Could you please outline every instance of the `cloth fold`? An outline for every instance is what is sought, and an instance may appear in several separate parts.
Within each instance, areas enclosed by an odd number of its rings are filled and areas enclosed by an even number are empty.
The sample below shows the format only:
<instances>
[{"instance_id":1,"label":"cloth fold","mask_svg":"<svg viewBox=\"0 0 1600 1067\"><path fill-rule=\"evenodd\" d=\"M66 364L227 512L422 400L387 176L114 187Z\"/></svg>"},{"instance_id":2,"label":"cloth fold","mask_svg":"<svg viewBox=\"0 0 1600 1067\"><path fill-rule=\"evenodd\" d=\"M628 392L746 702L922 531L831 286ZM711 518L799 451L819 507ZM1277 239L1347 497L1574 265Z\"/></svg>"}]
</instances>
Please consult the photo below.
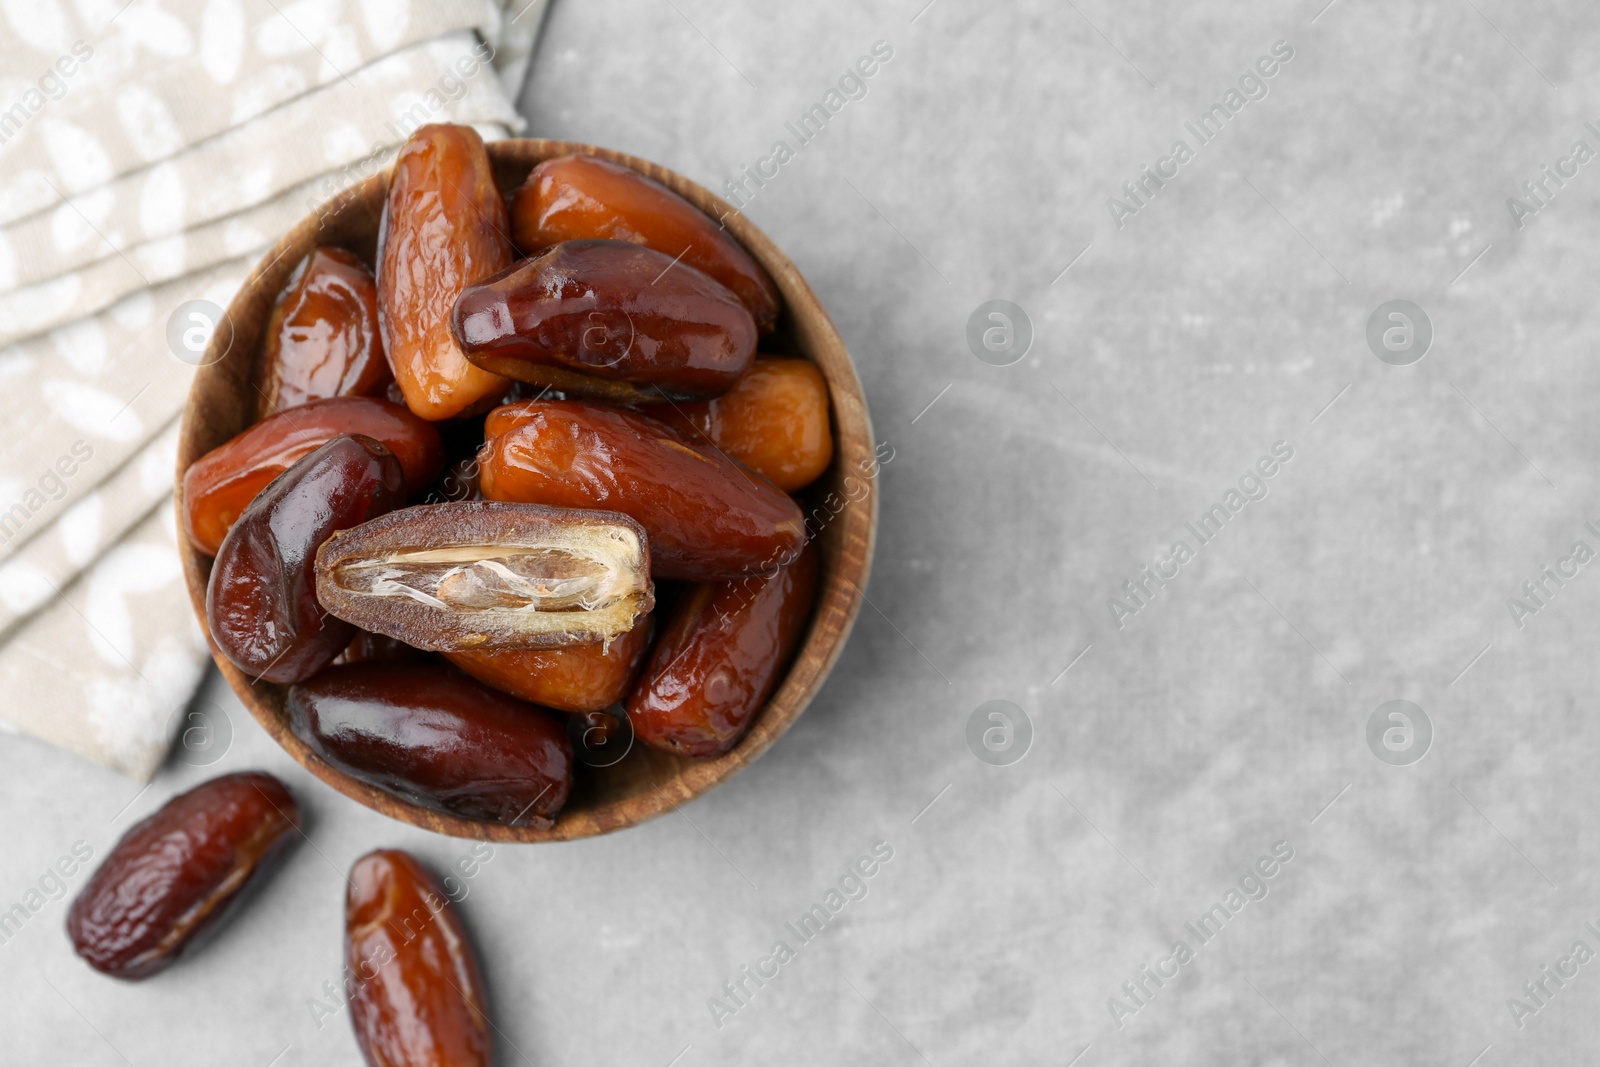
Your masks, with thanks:
<instances>
[{"instance_id":1,"label":"cloth fold","mask_svg":"<svg viewBox=\"0 0 1600 1067\"><path fill-rule=\"evenodd\" d=\"M8 179L0 200L0 225L57 205L57 192L80 193L184 152L300 98L317 100L319 91L384 58L457 31L473 31L505 57L494 64L508 73L505 96L515 99L543 4L509 22L497 0L435 0L423 4L372 0L354 6L331 0L247 7L241 0L179 3L139 0L117 15L120 0L84 19L66 17L51 3L5 5L16 37L3 45L8 81L55 69L64 89L40 88L46 104L33 110L42 135L1 142L0 169ZM74 60L70 76L54 66L63 54ZM0 97L7 105L22 89Z\"/></svg>"},{"instance_id":2,"label":"cloth fold","mask_svg":"<svg viewBox=\"0 0 1600 1067\"><path fill-rule=\"evenodd\" d=\"M277 200L290 223L312 210L323 198L310 199L313 180L367 158L375 147L393 143L427 121L489 123L511 128L519 121L486 60L494 53L468 32L424 42L362 68L312 94L300 96L273 111L194 146L177 156L117 177L82 193L63 190L55 205L0 230L0 256L13 260L11 283L18 287L34 285L101 260L122 258L128 271L147 280L145 269L180 273L187 260L184 232ZM260 217L252 220L255 233L275 239L277 232L262 229ZM444 79L452 81L448 90L427 98ZM299 199L280 195L307 186Z\"/></svg>"},{"instance_id":3,"label":"cloth fold","mask_svg":"<svg viewBox=\"0 0 1600 1067\"><path fill-rule=\"evenodd\" d=\"M32 734L144 782L156 772L210 656L182 583L171 495L177 426L193 369L169 337L174 311L196 298L225 306L265 249L318 204L388 164L408 133L429 121L470 123L490 139L521 131L514 105L542 20L547 0L305 0L260 8L234 0L0 4L0 100L0 420L11 429L0 455L0 725Z\"/></svg>"}]
</instances>

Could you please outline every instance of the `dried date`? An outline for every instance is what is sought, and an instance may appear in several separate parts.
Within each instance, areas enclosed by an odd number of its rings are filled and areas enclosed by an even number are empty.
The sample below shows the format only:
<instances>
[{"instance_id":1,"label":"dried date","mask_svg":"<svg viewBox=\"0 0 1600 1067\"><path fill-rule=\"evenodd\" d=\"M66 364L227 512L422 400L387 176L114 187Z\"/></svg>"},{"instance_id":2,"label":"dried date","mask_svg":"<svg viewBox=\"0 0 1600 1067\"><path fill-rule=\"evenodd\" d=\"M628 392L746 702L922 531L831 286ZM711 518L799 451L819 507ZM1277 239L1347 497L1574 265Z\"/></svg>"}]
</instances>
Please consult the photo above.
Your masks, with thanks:
<instances>
[{"instance_id":1,"label":"dried date","mask_svg":"<svg viewBox=\"0 0 1600 1067\"><path fill-rule=\"evenodd\" d=\"M364 263L352 253L338 248L317 248L300 262L275 304L266 328L265 340L254 383L258 396L258 420L321 397L382 395L392 379L384 354L379 330L376 281Z\"/></svg>"},{"instance_id":2,"label":"dried date","mask_svg":"<svg viewBox=\"0 0 1600 1067\"><path fill-rule=\"evenodd\" d=\"M465 818L515 825L549 827L570 792L573 757L570 741L552 713L495 690L447 666L433 663L366 662L332 667L289 689L286 705L291 731L325 762L352 777L421 806Z\"/></svg>"},{"instance_id":3,"label":"dried date","mask_svg":"<svg viewBox=\"0 0 1600 1067\"><path fill-rule=\"evenodd\" d=\"M446 658L460 669L500 691L558 711L577 713L599 711L624 700L649 648L651 616L644 616L627 632L609 643L548 650L468 651L446 653Z\"/></svg>"},{"instance_id":4,"label":"dried date","mask_svg":"<svg viewBox=\"0 0 1600 1067\"><path fill-rule=\"evenodd\" d=\"M399 850L378 850L357 859L348 878L345 921L345 959L353 986L350 1001L352 1025L365 1062L376 1067L488 1067L493 1058L485 988L475 953L465 929L435 877L411 855Z\"/></svg>"},{"instance_id":5,"label":"dried date","mask_svg":"<svg viewBox=\"0 0 1600 1067\"><path fill-rule=\"evenodd\" d=\"M450 333L450 310L464 288L509 266L512 258L506 211L480 136L468 126L434 124L421 127L407 140L396 159L380 230L377 279L379 318L387 358L409 409L433 421L457 416L504 394L508 381L468 363Z\"/></svg>"},{"instance_id":6,"label":"dried date","mask_svg":"<svg viewBox=\"0 0 1600 1067\"><path fill-rule=\"evenodd\" d=\"M830 464L834 449L829 419L829 394L825 379L815 363L799 359L757 358L749 371L725 394L709 401L653 407L650 412L694 441L703 437L786 492L796 492L815 480Z\"/></svg>"},{"instance_id":7,"label":"dried date","mask_svg":"<svg viewBox=\"0 0 1600 1067\"><path fill-rule=\"evenodd\" d=\"M608 240L567 241L463 292L452 314L452 331L465 356L479 367L524 382L616 402L642 402L656 399L693 400L725 393L751 364L757 336L754 320L732 292L692 266L674 265L671 256L635 244Z\"/></svg>"},{"instance_id":8,"label":"dried date","mask_svg":"<svg viewBox=\"0 0 1600 1067\"><path fill-rule=\"evenodd\" d=\"M792 563L767 577L696 586L682 599L667 622L645 673L625 706L638 739L653 747L686 756L715 757L732 749L744 735L769 696L803 635L815 592L818 569L815 550L808 548Z\"/></svg>"},{"instance_id":9,"label":"dried date","mask_svg":"<svg viewBox=\"0 0 1600 1067\"><path fill-rule=\"evenodd\" d=\"M331 661L353 639L355 627L324 612L315 597L315 556L322 543L337 530L359 524L404 503L404 481L400 462L379 442L363 436L339 436L316 449L280 476L253 500L223 540L212 569L207 590L207 617L212 638L225 657L253 678L285 683L301 681Z\"/></svg>"},{"instance_id":10,"label":"dried date","mask_svg":"<svg viewBox=\"0 0 1600 1067\"><path fill-rule=\"evenodd\" d=\"M778 291L765 270L718 224L678 194L635 170L591 155L568 155L545 161L534 168L512 198L510 211L513 239L529 256L559 242L591 238L606 238L644 245L705 273L740 297L764 333L773 329L778 311Z\"/></svg>"},{"instance_id":11,"label":"dried date","mask_svg":"<svg viewBox=\"0 0 1600 1067\"><path fill-rule=\"evenodd\" d=\"M299 824L298 804L279 780L264 772L244 772L213 779L172 799L121 838L72 904L66 926L75 951L98 971L123 979L142 979L171 965L208 931L216 927L240 901L243 892L274 867Z\"/></svg>"},{"instance_id":12,"label":"dried date","mask_svg":"<svg viewBox=\"0 0 1600 1067\"><path fill-rule=\"evenodd\" d=\"M480 488L485 499L618 511L638 521L648 534L657 577L702 580L742 576L797 554L805 539L801 512L795 502L766 480L706 443L688 440L658 421L642 415L575 401L530 401L496 410L485 423L490 436L480 453Z\"/></svg>"},{"instance_id":13,"label":"dried date","mask_svg":"<svg viewBox=\"0 0 1600 1067\"><path fill-rule=\"evenodd\" d=\"M194 546L214 557L230 527L260 491L300 459L333 438L345 434L360 434L381 441L402 464L408 494L418 492L437 477L444 463L439 434L432 425L401 406L384 400L361 397L339 397L312 401L263 420L195 461L185 472L183 484L183 513L186 532Z\"/></svg>"},{"instance_id":14,"label":"dried date","mask_svg":"<svg viewBox=\"0 0 1600 1067\"><path fill-rule=\"evenodd\" d=\"M419 506L396 511L330 537L319 551L316 566L316 598L330 613L364 629L397 638L414 647L434 651L556 648L610 641L630 630L653 605L648 540L639 524L622 514L481 501L463 501Z\"/></svg>"}]
</instances>

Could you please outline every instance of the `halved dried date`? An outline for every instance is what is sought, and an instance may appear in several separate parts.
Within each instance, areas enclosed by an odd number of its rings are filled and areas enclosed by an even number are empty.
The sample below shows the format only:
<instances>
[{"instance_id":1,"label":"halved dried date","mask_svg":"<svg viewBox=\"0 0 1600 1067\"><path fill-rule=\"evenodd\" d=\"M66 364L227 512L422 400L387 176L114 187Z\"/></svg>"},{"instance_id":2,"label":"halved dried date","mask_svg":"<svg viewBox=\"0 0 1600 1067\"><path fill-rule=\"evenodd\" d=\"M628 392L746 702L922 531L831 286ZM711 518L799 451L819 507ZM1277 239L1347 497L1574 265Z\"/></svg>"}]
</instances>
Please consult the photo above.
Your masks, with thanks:
<instances>
[{"instance_id":1,"label":"halved dried date","mask_svg":"<svg viewBox=\"0 0 1600 1067\"><path fill-rule=\"evenodd\" d=\"M450 325L463 352L478 367L525 382L616 402L699 399L724 393L751 364L757 336L754 320L732 292L695 268L673 263L672 257L643 246L612 240L568 241L464 291L455 306Z\"/></svg>"},{"instance_id":2,"label":"halved dried date","mask_svg":"<svg viewBox=\"0 0 1600 1067\"><path fill-rule=\"evenodd\" d=\"M352 976L351 1021L365 1062L376 1067L488 1067L492 1060L492 1044L483 979L468 934L437 880L411 854L398 850L378 850L359 858L351 869L346 895L345 952L347 973Z\"/></svg>"},{"instance_id":3,"label":"halved dried date","mask_svg":"<svg viewBox=\"0 0 1600 1067\"><path fill-rule=\"evenodd\" d=\"M379 317L387 357L410 410L432 421L454 417L506 392L507 380L468 363L448 328L451 309L464 288L509 266L512 256L506 211L480 136L468 126L432 124L421 127L404 144L395 163L380 230L378 264Z\"/></svg>"},{"instance_id":4,"label":"halved dried date","mask_svg":"<svg viewBox=\"0 0 1600 1067\"><path fill-rule=\"evenodd\" d=\"M408 507L332 536L319 550L316 565L316 598L329 613L367 630L395 637L414 647L434 651L556 648L610 641L629 631L654 604L648 542L640 524L622 514L481 501L463 501Z\"/></svg>"},{"instance_id":5,"label":"halved dried date","mask_svg":"<svg viewBox=\"0 0 1600 1067\"><path fill-rule=\"evenodd\" d=\"M609 238L646 246L704 272L740 297L764 333L773 329L778 311L778 292L771 278L723 228L679 195L635 170L591 155L568 155L545 161L534 168L512 198L510 211L513 239L529 256L559 242L590 238Z\"/></svg>"},{"instance_id":6,"label":"halved dried date","mask_svg":"<svg viewBox=\"0 0 1600 1067\"><path fill-rule=\"evenodd\" d=\"M278 779L263 772L244 772L213 779L172 799L121 838L72 904L66 926L75 951L98 971L123 979L141 979L164 969L197 943L197 937L219 924L241 898L243 891L274 866L299 824L299 810L293 797Z\"/></svg>"},{"instance_id":7,"label":"halved dried date","mask_svg":"<svg viewBox=\"0 0 1600 1067\"><path fill-rule=\"evenodd\" d=\"M439 434L431 423L388 401L362 397L339 397L315 400L267 418L195 461L185 472L183 494L184 525L192 543L207 555L215 555L229 528L261 490L300 459L332 439L343 434L361 434L380 441L401 461L408 494L418 492L437 477L444 463Z\"/></svg>"},{"instance_id":8,"label":"halved dried date","mask_svg":"<svg viewBox=\"0 0 1600 1067\"><path fill-rule=\"evenodd\" d=\"M355 778L427 808L467 818L515 825L550 826L570 792L573 757L570 741L553 713L503 694L441 663L368 662L330 667L290 689L286 705L291 731L325 762Z\"/></svg>"},{"instance_id":9,"label":"halved dried date","mask_svg":"<svg viewBox=\"0 0 1600 1067\"><path fill-rule=\"evenodd\" d=\"M757 358L749 371L725 395L709 401L664 406L651 409L651 413L695 441L703 436L729 455L764 476L785 492L795 492L814 481L827 467L834 453L829 418L829 394L825 379L815 364L803 359Z\"/></svg>"},{"instance_id":10,"label":"halved dried date","mask_svg":"<svg viewBox=\"0 0 1600 1067\"><path fill-rule=\"evenodd\" d=\"M392 378L384 354L379 330L376 281L364 263L352 253L338 248L317 248L299 263L272 310L254 382L258 397L258 419L321 397L382 395Z\"/></svg>"},{"instance_id":11,"label":"halved dried date","mask_svg":"<svg viewBox=\"0 0 1600 1067\"><path fill-rule=\"evenodd\" d=\"M446 653L446 658L463 671L503 692L558 711L577 713L602 710L625 699L650 643L651 616L644 616L627 632L609 643L548 650L468 651Z\"/></svg>"},{"instance_id":12,"label":"halved dried date","mask_svg":"<svg viewBox=\"0 0 1600 1067\"><path fill-rule=\"evenodd\" d=\"M646 672L625 705L638 739L653 747L686 756L713 757L731 750L742 738L770 694L804 633L817 583L816 551L808 547L796 560L770 576L694 587L680 602L665 627Z\"/></svg>"},{"instance_id":13,"label":"halved dried date","mask_svg":"<svg viewBox=\"0 0 1600 1067\"><path fill-rule=\"evenodd\" d=\"M259 494L235 523L217 553L207 589L207 616L213 641L229 660L252 678L285 683L303 680L331 661L352 640L356 627L323 611L315 596L315 557L318 548L334 531L359 524L404 502L404 481L400 462L379 442L363 436L340 436L306 455Z\"/></svg>"},{"instance_id":14,"label":"halved dried date","mask_svg":"<svg viewBox=\"0 0 1600 1067\"><path fill-rule=\"evenodd\" d=\"M530 401L494 411L485 427L504 429L487 440L480 455L480 487L485 498L566 507L611 509L633 517L647 531L657 577L702 580L741 576L795 555L804 542L803 518L797 504L773 485L708 444L687 440L657 420L642 415L574 401Z\"/></svg>"}]
</instances>

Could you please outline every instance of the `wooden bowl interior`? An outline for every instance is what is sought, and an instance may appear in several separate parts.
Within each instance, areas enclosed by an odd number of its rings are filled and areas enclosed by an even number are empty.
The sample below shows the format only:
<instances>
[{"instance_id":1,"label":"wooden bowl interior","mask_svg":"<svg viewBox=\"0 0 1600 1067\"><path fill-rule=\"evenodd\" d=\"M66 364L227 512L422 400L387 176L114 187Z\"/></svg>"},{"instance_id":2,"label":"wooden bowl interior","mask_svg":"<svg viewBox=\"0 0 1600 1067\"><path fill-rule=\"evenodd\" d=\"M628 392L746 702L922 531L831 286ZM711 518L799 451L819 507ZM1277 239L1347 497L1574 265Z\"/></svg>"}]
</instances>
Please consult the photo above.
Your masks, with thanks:
<instances>
[{"instance_id":1,"label":"wooden bowl interior","mask_svg":"<svg viewBox=\"0 0 1600 1067\"><path fill-rule=\"evenodd\" d=\"M718 218L773 277L785 302L776 335L763 341L762 351L810 358L823 372L830 388L836 454L829 470L800 496L821 561L821 582L809 630L784 678L742 742L733 751L713 760L690 760L635 744L623 761L602 770L579 765L572 796L553 829L512 827L463 819L422 808L353 779L321 761L288 729L284 685L252 681L212 647L214 660L247 709L286 751L323 781L366 806L411 825L454 836L520 842L571 839L613 831L658 815L712 788L763 753L800 715L836 661L859 609L871 559L877 514L874 443L867 407L852 362L827 313L791 262L755 227L723 201L671 171L635 157L575 143L529 139L494 142L487 147L503 194L516 189L537 162L572 152L592 153L645 173ZM306 218L275 246L246 280L219 323L192 386L181 429L176 506L182 511L182 475L194 460L249 427L255 413L252 373L273 302L302 258L317 246L344 247L373 265L387 184L386 173L353 186ZM204 629L206 588L212 561L180 538L187 587Z\"/></svg>"}]
</instances>

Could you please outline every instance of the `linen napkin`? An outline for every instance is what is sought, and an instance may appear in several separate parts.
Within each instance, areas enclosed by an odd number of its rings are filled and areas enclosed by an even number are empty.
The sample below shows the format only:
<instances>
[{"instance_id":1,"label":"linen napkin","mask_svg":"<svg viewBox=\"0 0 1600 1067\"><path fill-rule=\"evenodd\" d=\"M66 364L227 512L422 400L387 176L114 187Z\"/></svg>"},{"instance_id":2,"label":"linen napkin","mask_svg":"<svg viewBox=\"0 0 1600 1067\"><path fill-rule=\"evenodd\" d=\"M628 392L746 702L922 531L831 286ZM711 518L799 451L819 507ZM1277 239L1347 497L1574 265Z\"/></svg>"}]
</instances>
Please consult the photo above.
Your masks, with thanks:
<instances>
[{"instance_id":1,"label":"linen napkin","mask_svg":"<svg viewBox=\"0 0 1600 1067\"><path fill-rule=\"evenodd\" d=\"M171 494L178 423L199 345L179 307L198 299L225 307L254 263L294 223L344 187L385 168L409 132L428 122L470 123L488 140L521 131L514 107L547 0L304 0L298 4L231 0L0 0L0 424L8 427L0 464L0 728L25 731L143 782L155 775L210 659L182 583Z\"/></svg>"}]
</instances>

